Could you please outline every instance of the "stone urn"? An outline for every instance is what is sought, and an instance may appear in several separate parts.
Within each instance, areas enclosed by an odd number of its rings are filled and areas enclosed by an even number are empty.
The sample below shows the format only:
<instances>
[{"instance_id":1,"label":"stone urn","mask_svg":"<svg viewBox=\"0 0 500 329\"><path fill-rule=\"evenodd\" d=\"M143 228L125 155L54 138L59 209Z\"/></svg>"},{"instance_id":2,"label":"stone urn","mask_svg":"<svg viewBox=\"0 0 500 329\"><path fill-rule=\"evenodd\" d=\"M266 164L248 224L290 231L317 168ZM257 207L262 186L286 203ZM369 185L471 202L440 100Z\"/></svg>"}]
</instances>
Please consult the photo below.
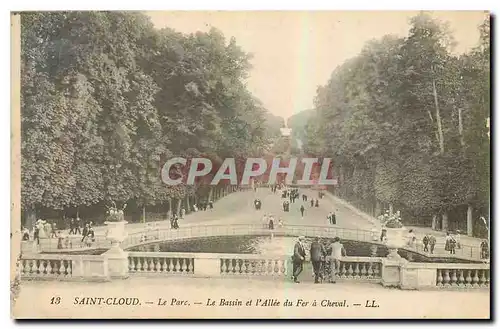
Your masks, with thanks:
<instances>
[{"instance_id":1,"label":"stone urn","mask_svg":"<svg viewBox=\"0 0 500 329\"><path fill-rule=\"evenodd\" d=\"M124 241L127 236L127 233L125 229L125 225L127 224L127 221L122 220L117 222L109 221L105 222L108 228L106 235L106 239L111 242L111 249L118 251L118 250L122 250L120 246L120 244Z\"/></svg>"},{"instance_id":2,"label":"stone urn","mask_svg":"<svg viewBox=\"0 0 500 329\"><path fill-rule=\"evenodd\" d=\"M387 245L389 252L387 258L397 260L403 259L401 257L397 252L399 248L403 248L405 244L405 235L406 229L403 227L398 228L394 228L384 227L383 230L385 230L387 239L386 245Z\"/></svg>"}]
</instances>

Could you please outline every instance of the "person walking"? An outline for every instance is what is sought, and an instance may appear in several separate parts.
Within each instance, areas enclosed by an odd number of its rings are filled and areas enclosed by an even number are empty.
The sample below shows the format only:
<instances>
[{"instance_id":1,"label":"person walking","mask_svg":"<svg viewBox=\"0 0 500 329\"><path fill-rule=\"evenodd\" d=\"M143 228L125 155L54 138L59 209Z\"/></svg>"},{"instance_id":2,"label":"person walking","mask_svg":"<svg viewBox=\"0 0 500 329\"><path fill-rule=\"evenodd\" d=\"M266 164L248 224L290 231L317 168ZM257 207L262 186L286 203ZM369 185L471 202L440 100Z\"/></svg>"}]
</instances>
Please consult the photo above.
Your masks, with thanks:
<instances>
[{"instance_id":1,"label":"person walking","mask_svg":"<svg viewBox=\"0 0 500 329\"><path fill-rule=\"evenodd\" d=\"M299 283L298 277L301 273L303 270L303 263L305 260L306 252L303 244L305 239L303 236L300 236L295 244L294 248L294 252L292 257L293 267L293 271L292 278L295 283Z\"/></svg>"},{"instance_id":2,"label":"person walking","mask_svg":"<svg viewBox=\"0 0 500 329\"><path fill-rule=\"evenodd\" d=\"M54 220L51 224L51 231L50 238L57 238L57 229L55 221Z\"/></svg>"},{"instance_id":3,"label":"person walking","mask_svg":"<svg viewBox=\"0 0 500 329\"><path fill-rule=\"evenodd\" d=\"M81 221L79 217L77 215L75 222L75 236L76 234L80 234L82 233L81 228L82 224L81 226Z\"/></svg>"},{"instance_id":4,"label":"person walking","mask_svg":"<svg viewBox=\"0 0 500 329\"><path fill-rule=\"evenodd\" d=\"M23 227L22 230L22 241L29 241L30 239L29 230L25 227Z\"/></svg>"},{"instance_id":5,"label":"person walking","mask_svg":"<svg viewBox=\"0 0 500 329\"><path fill-rule=\"evenodd\" d=\"M40 229L37 223L34 227L34 229L33 240L37 242L36 243L38 246L40 243L40 238L39 240L40 233Z\"/></svg>"},{"instance_id":6,"label":"person walking","mask_svg":"<svg viewBox=\"0 0 500 329\"><path fill-rule=\"evenodd\" d=\"M321 266L324 259L325 253L324 247L323 246L320 242L320 238L318 236L312 243L310 248L310 252L311 260L313 267L315 281L314 282L315 284L318 283L323 279L322 270Z\"/></svg>"},{"instance_id":7,"label":"person walking","mask_svg":"<svg viewBox=\"0 0 500 329\"><path fill-rule=\"evenodd\" d=\"M427 233L423 238L423 243L424 247L423 251L425 252L429 252L428 246L429 244L429 237Z\"/></svg>"},{"instance_id":8,"label":"person walking","mask_svg":"<svg viewBox=\"0 0 500 329\"><path fill-rule=\"evenodd\" d=\"M481 253L480 258L483 259L487 259L489 256L489 245L487 240L483 240L480 245Z\"/></svg>"},{"instance_id":9,"label":"person walking","mask_svg":"<svg viewBox=\"0 0 500 329\"><path fill-rule=\"evenodd\" d=\"M411 248L415 248L416 242L416 236L413 230L414 229L410 229L408 233L407 240L407 245Z\"/></svg>"},{"instance_id":10,"label":"person walking","mask_svg":"<svg viewBox=\"0 0 500 329\"><path fill-rule=\"evenodd\" d=\"M82 237L81 242L83 243L88 234L89 230L89 224L86 224L84 228L82 233Z\"/></svg>"},{"instance_id":11,"label":"person walking","mask_svg":"<svg viewBox=\"0 0 500 329\"><path fill-rule=\"evenodd\" d=\"M436 238L431 234L428 239L429 239L430 254L431 253L432 255L435 247L436 242Z\"/></svg>"},{"instance_id":12,"label":"person walking","mask_svg":"<svg viewBox=\"0 0 500 329\"><path fill-rule=\"evenodd\" d=\"M314 199L311 199L310 202L311 207L314 207Z\"/></svg>"},{"instance_id":13,"label":"person walking","mask_svg":"<svg viewBox=\"0 0 500 329\"><path fill-rule=\"evenodd\" d=\"M456 243L456 249L461 249L461 231L459 230L457 230L455 235L453 237Z\"/></svg>"},{"instance_id":14,"label":"person walking","mask_svg":"<svg viewBox=\"0 0 500 329\"><path fill-rule=\"evenodd\" d=\"M305 209L304 205L301 205L300 210L302 219L304 217L304 213Z\"/></svg>"},{"instance_id":15,"label":"person walking","mask_svg":"<svg viewBox=\"0 0 500 329\"><path fill-rule=\"evenodd\" d=\"M262 220L262 224L263 228L266 228L267 226L269 221L268 218L267 214L264 214Z\"/></svg>"},{"instance_id":16,"label":"person walking","mask_svg":"<svg viewBox=\"0 0 500 329\"><path fill-rule=\"evenodd\" d=\"M317 198L315 202L315 207L319 207L319 201Z\"/></svg>"},{"instance_id":17,"label":"person walking","mask_svg":"<svg viewBox=\"0 0 500 329\"><path fill-rule=\"evenodd\" d=\"M336 225L336 214L334 211L331 216L331 223L332 225Z\"/></svg>"},{"instance_id":18,"label":"person walking","mask_svg":"<svg viewBox=\"0 0 500 329\"><path fill-rule=\"evenodd\" d=\"M450 252L450 254L455 254L455 250L456 242L452 235L451 236L450 232L447 232L445 244L445 250Z\"/></svg>"},{"instance_id":19,"label":"person walking","mask_svg":"<svg viewBox=\"0 0 500 329\"><path fill-rule=\"evenodd\" d=\"M330 255L330 266L331 270L330 275L330 282L332 283L336 283L336 279L338 275L340 268L340 262L343 256L347 255L346 254L345 248L341 242L339 237L335 237L332 244L329 246L327 250Z\"/></svg>"},{"instance_id":20,"label":"person walking","mask_svg":"<svg viewBox=\"0 0 500 329\"><path fill-rule=\"evenodd\" d=\"M271 216L269 218L269 225L268 223L269 227L268 226L269 230L274 230L274 218L275 217Z\"/></svg>"},{"instance_id":21,"label":"person walking","mask_svg":"<svg viewBox=\"0 0 500 329\"><path fill-rule=\"evenodd\" d=\"M69 235L76 234L75 220L72 217L69 224L70 228L69 234L71 234Z\"/></svg>"}]
</instances>

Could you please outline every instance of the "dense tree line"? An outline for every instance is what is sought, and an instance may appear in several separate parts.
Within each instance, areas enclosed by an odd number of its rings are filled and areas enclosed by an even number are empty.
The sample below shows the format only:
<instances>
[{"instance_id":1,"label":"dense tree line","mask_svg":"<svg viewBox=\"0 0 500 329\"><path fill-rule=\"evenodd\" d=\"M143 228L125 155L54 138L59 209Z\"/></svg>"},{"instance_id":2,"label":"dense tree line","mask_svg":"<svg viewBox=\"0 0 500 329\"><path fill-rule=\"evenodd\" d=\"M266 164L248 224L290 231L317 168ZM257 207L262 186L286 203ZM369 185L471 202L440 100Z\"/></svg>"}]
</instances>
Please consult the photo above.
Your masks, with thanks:
<instances>
[{"instance_id":1,"label":"dense tree line","mask_svg":"<svg viewBox=\"0 0 500 329\"><path fill-rule=\"evenodd\" d=\"M334 157L336 174L340 182L334 192L375 216L385 209L401 210L406 223L432 226L437 229L467 229L469 234L485 234L484 224L477 220L480 216L489 217L490 179L490 157L489 128L485 127L490 115L490 22L488 16L480 27L480 39L476 48L463 55L454 55L450 50L454 43L445 25L423 13L412 18L408 37L388 36L368 43L359 55L347 61L333 72L327 84L318 88L315 104L315 114L307 123L304 149L307 153Z\"/></svg>"},{"instance_id":2,"label":"dense tree line","mask_svg":"<svg viewBox=\"0 0 500 329\"><path fill-rule=\"evenodd\" d=\"M161 168L166 159L175 156L204 156L219 160L228 157L258 156L279 132L276 122L246 88L245 82L250 66L250 56L237 45L235 39L226 40L218 30L212 29L208 33L182 34L170 29L156 29L145 14L129 12L39 12L21 14L21 108L22 200L23 218L32 221L39 214L81 212L93 208L97 212L103 212L103 202L129 202L129 209L140 209L146 206L178 211L182 201L189 212L189 202L221 193L220 186L214 190L204 185L167 187L161 180Z\"/></svg>"}]
</instances>

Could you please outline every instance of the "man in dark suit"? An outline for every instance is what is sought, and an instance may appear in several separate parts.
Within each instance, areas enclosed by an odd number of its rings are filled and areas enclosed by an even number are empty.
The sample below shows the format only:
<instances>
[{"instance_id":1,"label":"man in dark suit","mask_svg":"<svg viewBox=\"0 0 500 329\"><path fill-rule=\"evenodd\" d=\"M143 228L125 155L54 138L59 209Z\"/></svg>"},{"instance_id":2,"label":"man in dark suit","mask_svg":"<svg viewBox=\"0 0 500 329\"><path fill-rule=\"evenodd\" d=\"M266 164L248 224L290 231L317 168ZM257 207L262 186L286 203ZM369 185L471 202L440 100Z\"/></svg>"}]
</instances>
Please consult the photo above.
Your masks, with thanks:
<instances>
[{"instance_id":1,"label":"man in dark suit","mask_svg":"<svg viewBox=\"0 0 500 329\"><path fill-rule=\"evenodd\" d=\"M321 266L324 259L325 254L325 250L323 246L320 242L320 238L318 237L312 242L310 250L311 260L315 277L315 283L320 283L319 279L322 278L321 270Z\"/></svg>"},{"instance_id":2,"label":"man in dark suit","mask_svg":"<svg viewBox=\"0 0 500 329\"><path fill-rule=\"evenodd\" d=\"M292 257L293 265L293 271L292 278L294 282L299 283L298 278L298 277L303 270L303 263L305 259L305 254L306 256L305 249L303 244L305 238L302 236L300 236L294 247L294 253Z\"/></svg>"}]
</instances>

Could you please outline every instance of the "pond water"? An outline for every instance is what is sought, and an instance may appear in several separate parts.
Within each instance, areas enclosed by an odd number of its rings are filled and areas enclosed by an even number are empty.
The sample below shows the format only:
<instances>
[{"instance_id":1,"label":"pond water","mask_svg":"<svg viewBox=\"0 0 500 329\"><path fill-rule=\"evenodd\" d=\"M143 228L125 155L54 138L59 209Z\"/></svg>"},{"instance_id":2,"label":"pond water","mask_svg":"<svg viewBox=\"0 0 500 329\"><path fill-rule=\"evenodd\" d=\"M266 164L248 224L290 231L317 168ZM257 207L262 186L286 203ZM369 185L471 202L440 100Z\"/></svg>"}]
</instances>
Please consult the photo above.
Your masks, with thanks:
<instances>
[{"instance_id":1,"label":"pond water","mask_svg":"<svg viewBox=\"0 0 500 329\"><path fill-rule=\"evenodd\" d=\"M157 243L153 243L129 249L131 251L183 252L202 253L227 253L279 255L291 255L297 238L290 236L276 236L272 238L269 236L257 236L248 235L244 236L221 236L193 238ZM348 256L361 256L384 257L388 255L388 250L386 246L371 243L348 240L342 240ZM412 262L447 263L480 263L482 262L455 258L448 258L428 257L411 251L399 249L398 252L402 257ZM312 242L312 238L306 237L306 251ZM325 245L329 245L333 240L325 238L321 240Z\"/></svg>"}]
</instances>

